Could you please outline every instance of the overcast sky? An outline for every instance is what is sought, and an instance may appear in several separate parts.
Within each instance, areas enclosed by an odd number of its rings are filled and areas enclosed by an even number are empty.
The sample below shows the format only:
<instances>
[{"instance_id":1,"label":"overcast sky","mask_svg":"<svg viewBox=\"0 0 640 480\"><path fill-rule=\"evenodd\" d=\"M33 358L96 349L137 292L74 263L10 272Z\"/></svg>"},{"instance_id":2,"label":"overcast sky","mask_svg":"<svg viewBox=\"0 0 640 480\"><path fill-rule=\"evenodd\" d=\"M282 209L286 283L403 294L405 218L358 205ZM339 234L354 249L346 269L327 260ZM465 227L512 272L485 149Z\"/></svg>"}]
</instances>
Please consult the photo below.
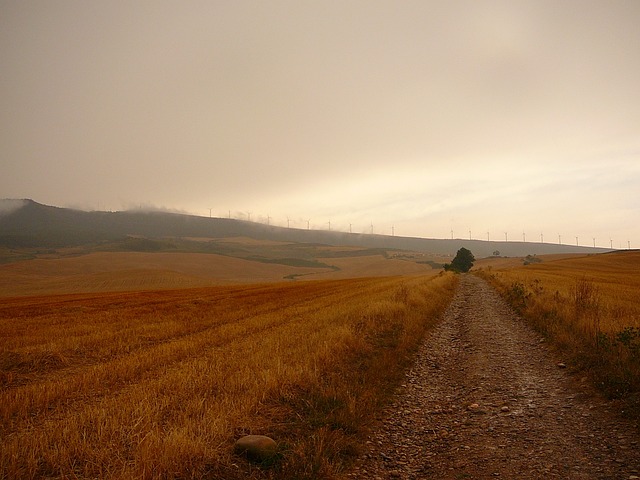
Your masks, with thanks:
<instances>
[{"instance_id":1,"label":"overcast sky","mask_svg":"<svg viewBox=\"0 0 640 480\"><path fill-rule=\"evenodd\" d=\"M51 205L114 210L152 206L181 210L200 215L230 216L285 226L323 229L370 232L411 236L469 238L514 239L557 241L582 244L621 247L640 247L640 1L601 0L474 0L162 1L64 1L0 0L0 198L29 198Z\"/></svg>"}]
</instances>

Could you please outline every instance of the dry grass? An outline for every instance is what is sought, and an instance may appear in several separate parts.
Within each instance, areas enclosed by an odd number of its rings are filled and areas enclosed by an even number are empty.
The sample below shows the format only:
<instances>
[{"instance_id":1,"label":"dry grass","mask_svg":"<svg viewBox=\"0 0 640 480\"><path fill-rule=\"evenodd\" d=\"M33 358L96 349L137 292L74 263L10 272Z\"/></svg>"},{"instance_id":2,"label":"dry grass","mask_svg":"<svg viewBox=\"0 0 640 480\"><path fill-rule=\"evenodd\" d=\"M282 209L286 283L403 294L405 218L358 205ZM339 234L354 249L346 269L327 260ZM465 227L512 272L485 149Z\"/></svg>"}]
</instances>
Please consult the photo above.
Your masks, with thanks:
<instances>
[{"instance_id":1,"label":"dry grass","mask_svg":"<svg viewBox=\"0 0 640 480\"><path fill-rule=\"evenodd\" d=\"M640 418L640 305L637 300L640 289L640 252L634 251L548 261L519 268L479 270L479 274L491 280L510 301L513 306L533 322L534 326L544 334L569 358L576 369L587 374L596 385L611 398L625 399L633 415Z\"/></svg>"},{"instance_id":2,"label":"dry grass","mask_svg":"<svg viewBox=\"0 0 640 480\"><path fill-rule=\"evenodd\" d=\"M337 266L339 270L326 272L322 272L306 277L300 278L319 279L333 279L376 276L395 275L436 275L442 270L434 270L430 266L414 262L397 259L389 259L379 255L372 255L369 256L319 259L329 264Z\"/></svg>"},{"instance_id":3,"label":"dry grass","mask_svg":"<svg viewBox=\"0 0 640 480\"><path fill-rule=\"evenodd\" d=\"M226 478L330 478L342 469L353 457L377 411L405 369L416 346L450 300L456 279L449 275L426 278L385 278L225 287L118 294L114 293L4 299L0 307L0 478ZM279 442L282 457L268 468L258 468L231 454L234 439L249 433L269 434Z\"/></svg>"},{"instance_id":4,"label":"dry grass","mask_svg":"<svg viewBox=\"0 0 640 480\"><path fill-rule=\"evenodd\" d=\"M325 270L259 263L215 254L182 253L102 252L52 259L37 259L8 264L0 266L0 296L59 294L78 292L130 291L145 289L186 288L218 284L267 282L280 281L288 274L302 274Z\"/></svg>"},{"instance_id":5,"label":"dry grass","mask_svg":"<svg viewBox=\"0 0 640 480\"><path fill-rule=\"evenodd\" d=\"M244 283L279 282L291 277L306 280L318 280L378 276L429 274L438 274L427 266L405 261L384 258L380 255L363 257L326 259L327 264L339 266L341 270L335 271L325 268L292 266L257 262L215 254L191 253L98 252L80 255L70 255L59 258L42 258L0 265L0 297L23 295L46 295L85 292L107 292L187 288Z\"/></svg>"}]
</instances>

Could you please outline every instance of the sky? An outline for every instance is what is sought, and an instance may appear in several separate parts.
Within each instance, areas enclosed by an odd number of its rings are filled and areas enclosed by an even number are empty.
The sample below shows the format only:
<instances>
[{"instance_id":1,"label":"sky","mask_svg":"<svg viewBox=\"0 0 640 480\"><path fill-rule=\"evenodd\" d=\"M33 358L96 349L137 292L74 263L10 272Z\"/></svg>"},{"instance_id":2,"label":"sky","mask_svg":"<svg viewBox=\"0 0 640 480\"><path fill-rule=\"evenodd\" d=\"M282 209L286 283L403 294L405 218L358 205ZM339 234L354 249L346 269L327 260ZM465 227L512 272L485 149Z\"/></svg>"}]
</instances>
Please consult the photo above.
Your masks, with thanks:
<instances>
[{"instance_id":1,"label":"sky","mask_svg":"<svg viewBox=\"0 0 640 480\"><path fill-rule=\"evenodd\" d=\"M575 244L640 248L640 2L636 0L417 0L319 0L139 1L0 0L0 198L30 198L44 204L93 210L162 208L206 216L226 216L284 226L424 237L539 241Z\"/></svg>"}]
</instances>

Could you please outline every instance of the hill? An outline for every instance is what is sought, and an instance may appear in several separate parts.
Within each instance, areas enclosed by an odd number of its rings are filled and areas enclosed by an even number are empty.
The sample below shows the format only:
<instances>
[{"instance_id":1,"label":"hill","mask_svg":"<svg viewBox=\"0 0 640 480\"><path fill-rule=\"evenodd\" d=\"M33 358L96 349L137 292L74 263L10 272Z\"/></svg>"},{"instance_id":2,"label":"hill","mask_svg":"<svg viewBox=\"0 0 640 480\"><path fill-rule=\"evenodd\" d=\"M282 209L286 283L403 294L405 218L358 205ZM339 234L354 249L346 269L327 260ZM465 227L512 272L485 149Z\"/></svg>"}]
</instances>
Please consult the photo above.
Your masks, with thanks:
<instances>
[{"instance_id":1,"label":"hill","mask_svg":"<svg viewBox=\"0 0 640 480\"><path fill-rule=\"evenodd\" d=\"M279 227L233 219L205 217L158 211L130 211L108 212L96 211L90 212L44 205L31 200L0 200L0 246L11 248L56 248L121 241L129 237L142 237L146 239L185 238L219 238L246 237L262 241L275 241L297 243L350 246L373 248L406 250L441 255L454 255L460 247L469 248L477 258L490 256L497 250L501 256L518 256L567 253L604 253L610 249L532 242L509 242L459 239L434 239L312 230ZM166 249L161 244L139 241L138 251L156 251Z\"/></svg>"}]
</instances>

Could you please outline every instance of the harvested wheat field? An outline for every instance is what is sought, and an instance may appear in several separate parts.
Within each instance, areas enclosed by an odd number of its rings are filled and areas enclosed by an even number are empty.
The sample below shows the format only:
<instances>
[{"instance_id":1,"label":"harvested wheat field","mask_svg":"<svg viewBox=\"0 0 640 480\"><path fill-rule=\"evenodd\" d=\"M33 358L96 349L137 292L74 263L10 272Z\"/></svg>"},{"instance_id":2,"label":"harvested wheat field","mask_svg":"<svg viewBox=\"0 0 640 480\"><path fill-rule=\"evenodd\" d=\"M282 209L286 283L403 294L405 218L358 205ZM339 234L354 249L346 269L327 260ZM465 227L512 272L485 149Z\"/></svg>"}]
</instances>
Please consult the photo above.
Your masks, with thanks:
<instances>
[{"instance_id":1,"label":"harvested wheat field","mask_svg":"<svg viewBox=\"0 0 640 480\"><path fill-rule=\"evenodd\" d=\"M423 275L427 274L436 275L442 270L433 269L426 265L408 261L395 259L387 259L380 255L370 256L344 258L339 258L323 259L328 263L337 266L339 270L327 272L319 272L312 275L308 278L319 279L331 279L361 277L369 277L391 275Z\"/></svg>"},{"instance_id":2,"label":"harvested wheat field","mask_svg":"<svg viewBox=\"0 0 640 480\"><path fill-rule=\"evenodd\" d=\"M108 292L186 288L245 283L280 282L286 279L313 280L350 278L372 276L415 275L437 274L438 270L414 262L386 258L380 255L346 258L326 259L326 268L266 263L213 254L190 253L98 252L88 254L64 256L59 258L40 258L0 265L0 296L41 295L88 292Z\"/></svg>"},{"instance_id":3,"label":"harvested wheat field","mask_svg":"<svg viewBox=\"0 0 640 480\"><path fill-rule=\"evenodd\" d=\"M49 259L36 259L0 265L0 295L23 295L56 294L74 292L93 292L168 289L239 283L253 283L282 281L285 275L314 273L317 269L268 264L212 254L183 253L100 252L77 256Z\"/></svg>"},{"instance_id":4,"label":"harvested wheat field","mask_svg":"<svg viewBox=\"0 0 640 480\"><path fill-rule=\"evenodd\" d=\"M3 298L0 308L0 478L228 478L329 478L356 456L367 428L401 376L424 335L448 305L457 279L452 274L432 277L394 277L137 292ZM278 457L271 465L255 466L232 452L234 440L248 433L269 435L278 442Z\"/></svg>"}]
</instances>

